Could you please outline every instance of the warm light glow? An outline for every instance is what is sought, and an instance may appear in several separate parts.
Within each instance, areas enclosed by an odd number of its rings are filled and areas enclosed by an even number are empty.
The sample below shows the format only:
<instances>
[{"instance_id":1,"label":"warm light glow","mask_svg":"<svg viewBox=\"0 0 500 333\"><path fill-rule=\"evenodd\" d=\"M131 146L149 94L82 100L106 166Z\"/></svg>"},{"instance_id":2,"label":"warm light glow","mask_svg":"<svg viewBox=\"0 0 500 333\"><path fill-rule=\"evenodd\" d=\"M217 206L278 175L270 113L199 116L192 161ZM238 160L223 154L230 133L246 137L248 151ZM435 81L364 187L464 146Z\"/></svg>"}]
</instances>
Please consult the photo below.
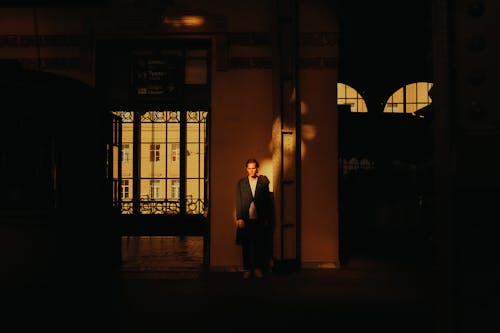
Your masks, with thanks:
<instances>
[{"instance_id":1,"label":"warm light glow","mask_svg":"<svg viewBox=\"0 0 500 333\"><path fill-rule=\"evenodd\" d=\"M301 133L303 141L304 140L309 141L313 140L316 136L316 128L314 125L308 124L303 124Z\"/></svg>"},{"instance_id":2,"label":"warm light glow","mask_svg":"<svg viewBox=\"0 0 500 333\"><path fill-rule=\"evenodd\" d=\"M316 138L317 134L317 126L307 123L307 116L310 110L308 103L303 100L302 99L300 103L301 107L301 114L302 118L301 131L301 159L304 160L306 154L307 148L306 143L312 141ZM281 130L280 129L281 123L279 118L275 118L273 125L273 138L269 143L269 151L272 152L276 149L280 149L280 140L281 136L280 134ZM286 145L284 145L283 149L286 149ZM270 170L272 170L272 165L270 165Z\"/></svg>"},{"instance_id":3,"label":"warm light glow","mask_svg":"<svg viewBox=\"0 0 500 333\"><path fill-rule=\"evenodd\" d=\"M306 143L312 141L316 138L317 134L317 128L315 125L309 124L307 120L307 116L310 110L308 103L301 99L301 113L302 117L301 134L301 160L304 160L307 151L307 147Z\"/></svg>"},{"instance_id":4,"label":"warm light glow","mask_svg":"<svg viewBox=\"0 0 500 333\"><path fill-rule=\"evenodd\" d=\"M182 15L184 16L179 16L171 17L167 16L163 19L163 23L170 26L178 28L181 27L198 27L202 26L205 22L205 18L201 16L193 15Z\"/></svg>"},{"instance_id":5,"label":"warm light glow","mask_svg":"<svg viewBox=\"0 0 500 333\"><path fill-rule=\"evenodd\" d=\"M260 161L259 162L259 174L261 174L267 176L270 182L269 187L270 191L273 192L273 165L272 160L271 158L267 158Z\"/></svg>"},{"instance_id":6,"label":"warm light glow","mask_svg":"<svg viewBox=\"0 0 500 333\"><path fill-rule=\"evenodd\" d=\"M300 102L301 111L301 115L303 116L308 114L309 112L309 108L308 104L303 101Z\"/></svg>"},{"instance_id":7,"label":"warm light glow","mask_svg":"<svg viewBox=\"0 0 500 333\"><path fill-rule=\"evenodd\" d=\"M189 214L206 214L202 204L205 200L205 193L203 183L206 178L205 171L205 159L206 127L207 111L187 111L185 126L185 138L181 137L181 118L180 111L167 111L150 111L144 112L140 115L131 111L112 111L122 118L122 159L120 167L122 171L121 196L123 205L122 214L131 214L134 189L134 168L139 167L140 172L139 191L142 214L179 214L179 205L171 203L179 202L180 196L181 182L184 182L186 197L186 208ZM134 137L133 116L140 117L140 135L138 143ZM181 178L181 158L184 165L186 179ZM140 157L139 165L135 164L133 157L134 153ZM181 153L181 140L185 143L185 153ZM119 161L115 156L114 161Z\"/></svg>"},{"instance_id":8,"label":"warm light glow","mask_svg":"<svg viewBox=\"0 0 500 333\"><path fill-rule=\"evenodd\" d=\"M301 160L304 160L306 153L307 147L304 141L302 139L301 142Z\"/></svg>"},{"instance_id":9,"label":"warm light glow","mask_svg":"<svg viewBox=\"0 0 500 333\"><path fill-rule=\"evenodd\" d=\"M367 107L365 102L362 96L353 88L343 83L337 83L337 105L350 105L350 112L367 112Z\"/></svg>"},{"instance_id":10,"label":"warm light glow","mask_svg":"<svg viewBox=\"0 0 500 333\"><path fill-rule=\"evenodd\" d=\"M404 113L415 114L416 111L429 105L432 101L429 95L429 91L433 84L429 82L415 82L417 83L412 83L400 88L391 95L384 106L384 113Z\"/></svg>"}]
</instances>

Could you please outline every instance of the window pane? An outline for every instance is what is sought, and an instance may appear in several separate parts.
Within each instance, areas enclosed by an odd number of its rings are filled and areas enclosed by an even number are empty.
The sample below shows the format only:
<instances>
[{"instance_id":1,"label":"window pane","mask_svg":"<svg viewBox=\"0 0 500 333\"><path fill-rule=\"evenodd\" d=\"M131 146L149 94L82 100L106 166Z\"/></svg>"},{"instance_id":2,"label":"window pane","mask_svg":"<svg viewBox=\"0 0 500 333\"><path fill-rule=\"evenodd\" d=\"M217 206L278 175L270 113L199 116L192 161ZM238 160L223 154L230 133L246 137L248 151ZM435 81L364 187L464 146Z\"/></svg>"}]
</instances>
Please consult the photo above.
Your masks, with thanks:
<instances>
[{"instance_id":1,"label":"window pane","mask_svg":"<svg viewBox=\"0 0 500 333\"><path fill-rule=\"evenodd\" d=\"M198 142L200 136L199 134L200 128L199 123L187 123L187 142Z\"/></svg>"},{"instance_id":2,"label":"window pane","mask_svg":"<svg viewBox=\"0 0 500 333\"><path fill-rule=\"evenodd\" d=\"M345 93L345 89L346 85L341 83L338 83L337 86L337 98L341 100L345 98L346 97Z\"/></svg>"},{"instance_id":3,"label":"window pane","mask_svg":"<svg viewBox=\"0 0 500 333\"><path fill-rule=\"evenodd\" d=\"M133 124L131 123L122 123L122 143L133 143Z\"/></svg>"},{"instance_id":4,"label":"window pane","mask_svg":"<svg viewBox=\"0 0 500 333\"><path fill-rule=\"evenodd\" d=\"M406 108L406 112L409 113L414 113L417 109L416 104L412 103L407 103Z\"/></svg>"},{"instance_id":5,"label":"window pane","mask_svg":"<svg viewBox=\"0 0 500 333\"><path fill-rule=\"evenodd\" d=\"M418 82L409 84L399 89L388 99L384 108L384 112L399 112L413 113L426 106L430 104L431 100L429 95L429 91L433 84L429 82ZM398 104L397 111L395 111L394 104Z\"/></svg>"},{"instance_id":6,"label":"window pane","mask_svg":"<svg viewBox=\"0 0 500 333\"><path fill-rule=\"evenodd\" d=\"M168 143L167 167L167 175L165 175L169 178L176 178L180 176L180 143L178 142Z\"/></svg>"},{"instance_id":7,"label":"window pane","mask_svg":"<svg viewBox=\"0 0 500 333\"><path fill-rule=\"evenodd\" d=\"M404 103L404 88L400 88L399 90L394 93L392 97L393 97L393 103Z\"/></svg>"},{"instance_id":8,"label":"window pane","mask_svg":"<svg viewBox=\"0 0 500 333\"><path fill-rule=\"evenodd\" d=\"M204 155L205 137L206 119L207 113L203 111L189 111L187 114L187 132L186 155L186 173L188 178L195 178L204 177Z\"/></svg>"},{"instance_id":9,"label":"window pane","mask_svg":"<svg viewBox=\"0 0 500 333\"><path fill-rule=\"evenodd\" d=\"M133 180L134 179L126 177L128 178L122 178L122 186L121 190L122 200L122 206L121 213L124 214L132 214L132 210L133 206L132 202L133 194Z\"/></svg>"},{"instance_id":10,"label":"window pane","mask_svg":"<svg viewBox=\"0 0 500 333\"><path fill-rule=\"evenodd\" d=\"M161 168L161 163L162 157L160 153L161 151L161 145L152 144L148 142L149 143L141 143L141 159L140 168L141 178L151 178L155 176L156 169Z\"/></svg>"},{"instance_id":11,"label":"window pane","mask_svg":"<svg viewBox=\"0 0 500 333\"><path fill-rule=\"evenodd\" d=\"M186 173L188 178L197 178L202 176L203 160L204 156L200 150L200 143L188 143L186 149L187 147L186 156Z\"/></svg>"},{"instance_id":12,"label":"window pane","mask_svg":"<svg viewBox=\"0 0 500 333\"><path fill-rule=\"evenodd\" d=\"M404 111L404 87L399 89L393 94L393 95L388 98L384 107L384 111L382 112L393 113L403 113Z\"/></svg>"},{"instance_id":13,"label":"window pane","mask_svg":"<svg viewBox=\"0 0 500 333\"><path fill-rule=\"evenodd\" d=\"M366 104L364 100L360 94L353 88L347 85L342 83L337 83L337 105L351 105L350 112L367 112Z\"/></svg>"},{"instance_id":14,"label":"window pane","mask_svg":"<svg viewBox=\"0 0 500 333\"><path fill-rule=\"evenodd\" d=\"M167 126L167 142L180 142L180 123L168 123Z\"/></svg>"},{"instance_id":15,"label":"window pane","mask_svg":"<svg viewBox=\"0 0 500 333\"><path fill-rule=\"evenodd\" d=\"M432 87L432 83L424 82L421 82L417 83L417 102L419 103L430 104L431 100L430 96L429 95L429 91Z\"/></svg>"},{"instance_id":16,"label":"window pane","mask_svg":"<svg viewBox=\"0 0 500 333\"><path fill-rule=\"evenodd\" d=\"M167 182L167 199L170 201L175 201L180 199L180 179L176 178L178 179L168 179Z\"/></svg>"},{"instance_id":17,"label":"window pane","mask_svg":"<svg viewBox=\"0 0 500 333\"><path fill-rule=\"evenodd\" d=\"M417 88L416 84L411 84L406 87L406 103L415 103L417 100Z\"/></svg>"},{"instance_id":18,"label":"window pane","mask_svg":"<svg viewBox=\"0 0 500 333\"><path fill-rule=\"evenodd\" d=\"M164 123L142 123L141 126L141 142L147 141L150 142L165 142L165 139L166 135L165 128L166 124Z\"/></svg>"},{"instance_id":19,"label":"window pane","mask_svg":"<svg viewBox=\"0 0 500 333\"><path fill-rule=\"evenodd\" d=\"M186 209L188 214L203 214L203 204L204 200L203 191L203 180L199 179L188 179L186 182Z\"/></svg>"},{"instance_id":20,"label":"window pane","mask_svg":"<svg viewBox=\"0 0 500 333\"><path fill-rule=\"evenodd\" d=\"M140 197L141 200L165 200L166 180L164 179L145 178L140 181L141 186Z\"/></svg>"}]
</instances>

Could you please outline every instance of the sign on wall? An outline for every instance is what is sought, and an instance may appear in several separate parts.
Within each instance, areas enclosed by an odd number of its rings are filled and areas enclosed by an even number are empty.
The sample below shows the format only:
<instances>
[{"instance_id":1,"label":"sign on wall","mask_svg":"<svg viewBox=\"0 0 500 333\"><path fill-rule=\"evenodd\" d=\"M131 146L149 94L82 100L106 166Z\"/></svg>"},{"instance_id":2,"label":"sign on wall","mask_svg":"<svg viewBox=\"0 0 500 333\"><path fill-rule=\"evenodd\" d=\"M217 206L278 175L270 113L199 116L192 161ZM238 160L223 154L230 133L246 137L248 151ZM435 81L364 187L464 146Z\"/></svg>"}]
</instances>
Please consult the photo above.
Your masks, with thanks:
<instances>
[{"instance_id":1,"label":"sign on wall","mask_svg":"<svg viewBox=\"0 0 500 333\"><path fill-rule=\"evenodd\" d=\"M132 93L136 98L153 99L159 98L172 100L177 98L181 88L180 85L183 82L182 77L183 73L182 58L175 56L156 55L149 53L143 54L136 52L134 55L132 74Z\"/></svg>"}]
</instances>

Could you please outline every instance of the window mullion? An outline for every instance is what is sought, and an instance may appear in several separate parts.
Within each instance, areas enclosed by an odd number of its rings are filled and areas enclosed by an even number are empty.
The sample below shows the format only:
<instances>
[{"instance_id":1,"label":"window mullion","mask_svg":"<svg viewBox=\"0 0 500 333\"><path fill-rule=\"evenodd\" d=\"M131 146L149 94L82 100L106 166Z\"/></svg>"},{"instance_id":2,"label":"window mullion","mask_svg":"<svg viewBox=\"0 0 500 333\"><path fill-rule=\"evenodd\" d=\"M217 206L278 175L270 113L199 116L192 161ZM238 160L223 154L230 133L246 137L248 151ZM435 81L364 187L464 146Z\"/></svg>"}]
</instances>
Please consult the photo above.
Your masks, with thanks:
<instances>
[{"instance_id":1,"label":"window mullion","mask_svg":"<svg viewBox=\"0 0 500 333\"><path fill-rule=\"evenodd\" d=\"M186 154L187 126L186 121L187 123L187 118L186 113L188 113L184 110L180 112L180 210L182 215L186 215L186 185L187 181L186 176L186 158L187 158Z\"/></svg>"},{"instance_id":2,"label":"window mullion","mask_svg":"<svg viewBox=\"0 0 500 333\"><path fill-rule=\"evenodd\" d=\"M140 181L141 183L140 174L140 165L141 143L141 116L139 112L134 112L133 123L133 141L134 145L133 154L133 201L133 214L140 214Z\"/></svg>"}]
</instances>

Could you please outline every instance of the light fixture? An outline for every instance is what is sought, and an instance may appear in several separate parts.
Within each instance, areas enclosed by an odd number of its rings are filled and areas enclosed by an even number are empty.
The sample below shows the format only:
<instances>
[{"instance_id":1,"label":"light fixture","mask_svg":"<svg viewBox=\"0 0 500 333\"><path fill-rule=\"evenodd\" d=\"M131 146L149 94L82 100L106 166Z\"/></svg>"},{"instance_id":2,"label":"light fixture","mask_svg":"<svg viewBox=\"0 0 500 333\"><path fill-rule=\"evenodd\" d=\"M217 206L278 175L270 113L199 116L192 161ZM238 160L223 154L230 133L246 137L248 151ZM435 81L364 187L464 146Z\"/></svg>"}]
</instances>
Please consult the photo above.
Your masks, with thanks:
<instances>
[{"instance_id":1,"label":"light fixture","mask_svg":"<svg viewBox=\"0 0 500 333\"><path fill-rule=\"evenodd\" d=\"M163 24L176 28L187 28L200 27L205 24L205 18L200 15L168 15L163 17Z\"/></svg>"}]
</instances>

